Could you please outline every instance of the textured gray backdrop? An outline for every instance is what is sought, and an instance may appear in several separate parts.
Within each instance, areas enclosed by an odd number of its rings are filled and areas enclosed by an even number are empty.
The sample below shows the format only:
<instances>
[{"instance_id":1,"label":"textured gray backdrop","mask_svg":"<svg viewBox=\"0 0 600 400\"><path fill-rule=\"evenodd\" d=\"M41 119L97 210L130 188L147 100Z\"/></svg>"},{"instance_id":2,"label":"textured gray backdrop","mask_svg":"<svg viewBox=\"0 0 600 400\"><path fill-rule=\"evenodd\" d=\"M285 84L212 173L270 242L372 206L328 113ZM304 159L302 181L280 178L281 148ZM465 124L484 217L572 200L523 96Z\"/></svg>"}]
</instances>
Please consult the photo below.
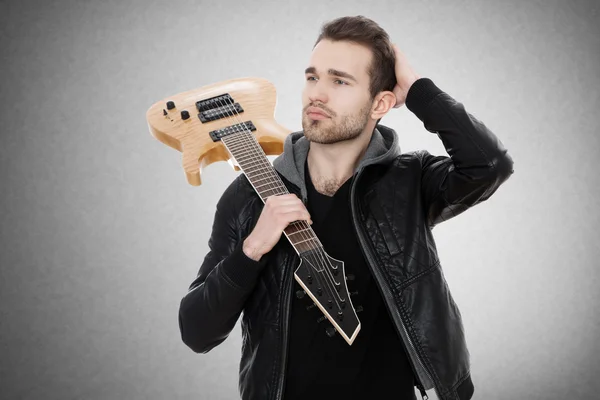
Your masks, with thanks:
<instances>
[{"instance_id":1,"label":"textured gray backdrop","mask_svg":"<svg viewBox=\"0 0 600 400\"><path fill-rule=\"evenodd\" d=\"M365 1L240 2L224 1L136 1L0 1L1 78L0 207L0 399L237 399L237 372L241 347L239 324L225 343L205 355L196 355L180 341L177 319L178 305L205 255L216 202L236 174L227 163L212 164L204 171L202 187L192 187L185 181L178 152L157 141L148 132L144 114L152 103L175 93L234 77L259 76L271 80L278 89L277 121L292 130L300 129L301 91L311 47L323 22L344 15L365 15L379 21L405 53L415 69L461 102L499 136L515 160L515 174L490 200L434 230L445 273L464 318L477 399L590 399L599 397L600 271L598 192L600 25L598 1L379 1L367 5ZM446 154L438 137L429 133L404 106L385 117L383 123L399 131L403 152L423 148L433 153Z\"/></svg>"}]
</instances>

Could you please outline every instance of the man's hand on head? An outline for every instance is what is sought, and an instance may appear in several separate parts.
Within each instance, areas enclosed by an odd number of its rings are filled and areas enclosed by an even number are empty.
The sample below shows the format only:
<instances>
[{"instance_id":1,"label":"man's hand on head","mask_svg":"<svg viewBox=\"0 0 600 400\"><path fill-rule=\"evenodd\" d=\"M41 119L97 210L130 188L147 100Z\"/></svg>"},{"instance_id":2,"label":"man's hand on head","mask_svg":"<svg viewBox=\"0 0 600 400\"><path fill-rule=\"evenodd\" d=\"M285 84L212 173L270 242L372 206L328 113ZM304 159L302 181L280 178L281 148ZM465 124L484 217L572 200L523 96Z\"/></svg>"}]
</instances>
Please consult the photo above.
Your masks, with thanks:
<instances>
[{"instance_id":1,"label":"man's hand on head","mask_svg":"<svg viewBox=\"0 0 600 400\"><path fill-rule=\"evenodd\" d=\"M412 68L409 64L407 58L395 44L392 44L394 49L396 58L395 71L397 83L392 91L396 97L396 103L393 108L398 108L404 105L408 91L413 83L421 77L414 72Z\"/></svg>"}]
</instances>

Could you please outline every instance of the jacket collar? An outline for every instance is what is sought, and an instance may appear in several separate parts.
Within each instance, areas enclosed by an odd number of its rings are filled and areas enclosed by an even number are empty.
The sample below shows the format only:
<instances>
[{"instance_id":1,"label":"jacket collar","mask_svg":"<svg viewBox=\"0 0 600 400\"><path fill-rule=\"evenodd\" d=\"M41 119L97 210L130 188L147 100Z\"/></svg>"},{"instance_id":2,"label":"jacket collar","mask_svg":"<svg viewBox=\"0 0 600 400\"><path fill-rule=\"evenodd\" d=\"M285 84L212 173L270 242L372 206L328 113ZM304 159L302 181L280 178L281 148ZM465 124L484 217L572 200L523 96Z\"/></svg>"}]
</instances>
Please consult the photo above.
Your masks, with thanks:
<instances>
[{"instance_id":1,"label":"jacket collar","mask_svg":"<svg viewBox=\"0 0 600 400\"><path fill-rule=\"evenodd\" d=\"M307 195L307 191L305 183L304 169L310 145L310 141L304 137L304 131L297 131L289 134L285 139L283 152L273 162L273 167L284 177L290 182L300 188L302 199L306 199ZM377 164L387 164L397 157L401 152L398 141L397 133L393 129L379 124L374 130L366 151L363 157L355 169L354 174L368 165Z\"/></svg>"}]
</instances>

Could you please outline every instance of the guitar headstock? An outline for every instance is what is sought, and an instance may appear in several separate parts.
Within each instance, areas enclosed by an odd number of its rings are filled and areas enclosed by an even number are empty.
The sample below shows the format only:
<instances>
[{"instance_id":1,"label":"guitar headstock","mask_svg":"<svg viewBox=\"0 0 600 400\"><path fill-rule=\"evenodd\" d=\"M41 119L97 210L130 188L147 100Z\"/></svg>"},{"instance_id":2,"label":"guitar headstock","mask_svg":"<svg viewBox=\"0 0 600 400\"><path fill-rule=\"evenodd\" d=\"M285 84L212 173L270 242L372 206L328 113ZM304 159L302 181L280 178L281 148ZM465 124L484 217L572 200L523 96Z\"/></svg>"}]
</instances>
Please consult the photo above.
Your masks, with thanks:
<instances>
[{"instance_id":1,"label":"guitar headstock","mask_svg":"<svg viewBox=\"0 0 600 400\"><path fill-rule=\"evenodd\" d=\"M295 279L342 337L351 345L359 332L361 325L351 300L347 285L343 262L331 257L321 248L300 253L301 262L294 274Z\"/></svg>"}]
</instances>

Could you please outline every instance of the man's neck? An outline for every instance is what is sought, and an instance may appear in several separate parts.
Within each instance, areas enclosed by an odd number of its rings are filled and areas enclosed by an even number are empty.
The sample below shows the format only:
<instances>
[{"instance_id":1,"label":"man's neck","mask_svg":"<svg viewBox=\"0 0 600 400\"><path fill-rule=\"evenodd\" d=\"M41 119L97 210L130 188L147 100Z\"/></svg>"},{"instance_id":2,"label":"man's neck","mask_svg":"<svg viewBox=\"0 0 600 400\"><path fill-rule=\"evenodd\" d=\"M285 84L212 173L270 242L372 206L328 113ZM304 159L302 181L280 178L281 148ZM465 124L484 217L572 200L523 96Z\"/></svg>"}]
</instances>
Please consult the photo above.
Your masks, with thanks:
<instances>
[{"instance_id":1,"label":"man's neck","mask_svg":"<svg viewBox=\"0 0 600 400\"><path fill-rule=\"evenodd\" d=\"M352 141L345 141L332 144L322 144L311 142L307 158L308 167L313 184L319 191L326 192L335 191L348 179L353 175L356 167L362 159L366 151L372 135L372 131L368 134L364 133Z\"/></svg>"}]
</instances>

